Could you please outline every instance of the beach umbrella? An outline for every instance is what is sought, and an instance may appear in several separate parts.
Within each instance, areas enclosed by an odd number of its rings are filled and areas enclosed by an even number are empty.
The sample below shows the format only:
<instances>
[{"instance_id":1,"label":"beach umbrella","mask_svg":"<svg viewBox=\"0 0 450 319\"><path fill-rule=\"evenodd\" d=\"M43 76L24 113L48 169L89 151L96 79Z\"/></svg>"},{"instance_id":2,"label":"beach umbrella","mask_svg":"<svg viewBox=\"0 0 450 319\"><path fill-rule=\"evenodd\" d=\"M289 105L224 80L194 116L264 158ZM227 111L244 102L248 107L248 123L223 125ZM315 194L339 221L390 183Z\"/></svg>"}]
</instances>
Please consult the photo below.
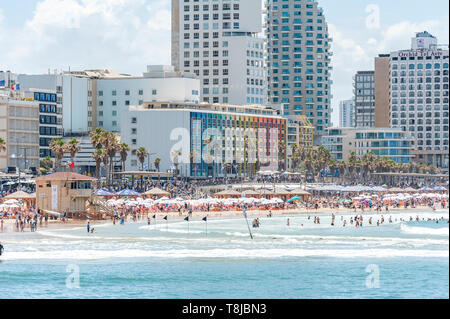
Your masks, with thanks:
<instances>
[{"instance_id":1,"label":"beach umbrella","mask_svg":"<svg viewBox=\"0 0 450 319\"><path fill-rule=\"evenodd\" d=\"M288 200L288 202L292 202L295 201L303 199L302 198L298 196L296 196Z\"/></svg>"}]
</instances>

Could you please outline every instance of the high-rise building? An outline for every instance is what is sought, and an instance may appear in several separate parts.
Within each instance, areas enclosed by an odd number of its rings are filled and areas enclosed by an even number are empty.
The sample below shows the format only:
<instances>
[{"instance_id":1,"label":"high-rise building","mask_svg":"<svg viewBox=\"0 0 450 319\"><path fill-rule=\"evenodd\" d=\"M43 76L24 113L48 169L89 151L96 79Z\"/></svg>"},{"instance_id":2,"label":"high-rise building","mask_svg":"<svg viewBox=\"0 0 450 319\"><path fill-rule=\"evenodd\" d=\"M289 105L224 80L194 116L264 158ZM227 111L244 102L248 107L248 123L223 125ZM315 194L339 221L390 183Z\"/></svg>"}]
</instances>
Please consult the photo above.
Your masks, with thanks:
<instances>
[{"instance_id":1,"label":"high-rise building","mask_svg":"<svg viewBox=\"0 0 450 319\"><path fill-rule=\"evenodd\" d=\"M210 103L221 103L238 105L253 104L265 104L267 96L264 59L264 40L256 35L262 31L262 5L261 0L247 0L243 1L235 0L172 0L172 64L175 70L197 75L201 82L201 94L202 101Z\"/></svg>"},{"instance_id":2,"label":"high-rise building","mask_svg":"<svg viewBox=\"0 0 450 319\"><path fill-rule=\"evenodd\" d=\"M331 55L330 44L332 40L328 35L328 28L323 11L318 5L318 1L306 0L287 0L283 1L267 0L266 5L267 13L265 31L267 38L266 48L267 52L268 92L268 100L269 104L280 109L281 114L287 117L291 116L306 115L311 123L315 128L315 143L319 142L325 128L330 125L331 110L330 103L331 98L330 59Z\"/></svg>"},{"instance_id":3,"label":"high-rise building","mask_svg":"<svg viewBox=\"0 0 450 319\"><path fill-rule=\"evenodd\" d=\"M339 126L342 127L354 127L354 101L352 100L345 100L340 102L339 109Z\"/></svg>"},{"instance_id":4,"label":"high-rise building","mask_svg":"<svg viewBox=\"0 0 450 319\"><path fill-rule=\"evenodd\" d=\"M375 69L374 73L375 81L375 127L383 128L384 127L390 127L390 120L389 116L390 100L389 94L390 90L390 54L381 54L375 58Z\"/></svg>"},{"instance_id":5,"label":"high-rise building","mask_svg":"<svg viewBox=\"0 0 450 319\"><path fill-rule=\"evenodd\" d=\"M356 127L375 127L375 71L358 71L354 78L354 105L355 109L354 113L354 122Z\"/></svg>"},{"instance_id":6,"label":"high-rise building","mask_svg":"<svg viewBox=\"0 0 450 319\"><path fill-rule=\"evenodd\" d=\"M391 126L400 128L414 137L416 160L428 164L433 164L448 171L449 159L449 55L448 45L440 47L436 38L425 31L416 34L412 41L411 49L390 52L390 118Z\"/></svg>"}]
</instances>

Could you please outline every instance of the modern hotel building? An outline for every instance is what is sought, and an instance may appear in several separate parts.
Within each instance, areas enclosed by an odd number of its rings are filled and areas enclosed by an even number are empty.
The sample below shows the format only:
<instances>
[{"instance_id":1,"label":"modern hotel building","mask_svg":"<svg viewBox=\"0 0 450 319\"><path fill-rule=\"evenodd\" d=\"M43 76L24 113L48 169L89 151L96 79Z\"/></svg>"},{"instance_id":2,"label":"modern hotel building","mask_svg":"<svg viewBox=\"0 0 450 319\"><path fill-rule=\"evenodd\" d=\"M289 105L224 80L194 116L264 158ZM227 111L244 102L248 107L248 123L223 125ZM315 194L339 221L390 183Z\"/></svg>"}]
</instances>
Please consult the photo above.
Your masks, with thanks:
<instances>
[{"instance_id":1,"label":"modern hotel building","mask_svg":"<svg viewBox=\"0 0 450 319\"><path fill-rule=\"evenodd\" d=\"M414 137L414 152L417 161L427 164L433 164L448 171L449 163L449 53L448 46L440 46L435 37L425 31L418 33L412 40L412 49L391 52L390 57L390 118L391 126L400 128Z\"/></svg>"},{"instance_id":2,"label":"modern hotel building","mask_svg":"<svg viewBox=\"0 0 450 319\"><path fill-rule=\"evenodd\" d=\"M208 103L219 103L239 105L252 104L265 104L267 95L265 75L264 54L264 39L257 37L262 31L262 4L260 0L172 0L172 63L176 71L197 75L201 82L201 100Z\"/></svg>"}]
</instances>

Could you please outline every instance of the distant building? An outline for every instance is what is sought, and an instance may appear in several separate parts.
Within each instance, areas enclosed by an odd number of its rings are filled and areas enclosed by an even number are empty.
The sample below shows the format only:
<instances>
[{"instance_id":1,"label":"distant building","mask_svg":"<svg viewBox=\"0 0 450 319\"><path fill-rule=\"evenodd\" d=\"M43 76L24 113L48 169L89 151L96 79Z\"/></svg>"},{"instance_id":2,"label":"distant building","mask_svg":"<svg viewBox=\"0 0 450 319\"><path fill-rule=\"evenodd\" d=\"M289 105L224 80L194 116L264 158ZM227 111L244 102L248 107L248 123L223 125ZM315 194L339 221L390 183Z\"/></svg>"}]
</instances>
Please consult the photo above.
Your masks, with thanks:
<instances>
[{"instance_id":1,"label":"distant building","mask_svg":"<svg viewBox=\"0 0 450 319\"><path fill-rule=\"evenodd\" d=\"M392 127L397 127L414 137L414 152L417 161L427 164L433 164L448 171L449 165L449 54L448 45L444 46L439 45L435 37L425 31L416 34L412 41L411 49L395 51L390 53L390 123Z\"/></svg>"},{"instance_id":2,"label":"distant building","mask_svg":"<svg viewBox=\"0 0 450 319\"><path fill-rule=\"evenodd\" d=\"M375 127L375 71L358 71L354 78L354 106L355 108L354 123L356 127Z\"/></svg>"},{"instance_id":3,"label":"distant building","mask_svg":"<svg viewBox=\"0 0 450 319\"><path fill-rule=\"evenodd\" d=\"M114 132L120 132L120 116L122 111L127 109L130 105L138 105L146 101L198 102L200 89L199 80L195 76L174 71L172 66L148 66L147 71L140 77L120 74L112 70L92 70L67 72L60 74L28 75L18 75L18 80L22 89L40 89L56 91L58 104L63 108L63 124L64 136L77 136L84 135L98 127Z\"/></svg>"},{"instance_id":4,"label":"distant building","mask_svg":"<svg viewBox=\"0 0 450 319\"><path fill-rule=\"evenodd\" d=\"M121 133L122 141L130 145L132 150L126 165L128 170L141 170L141 164L135 153L139 147L145 147L150 153L154 153L151 158L146 160L145 164L149 161L152 167L155 158L161 158L160 172L174 171L177 166L181 176L196 178L202 178L224 176L254 176L258 170L277 170L280 162L284 160L279 152L279 141L286 141L286 120L277 115L275 110L269 109L259 106L240 106L213 104L174 103L151 102L135 107L130 107L129 112L122 112L122 120Z\"/></svg>"},{"instance_id":5,"label":"distant building","mask_svg":"<svg viewBox=\"0 0 450 319\"><path fill-rule=\"evenodd\" d=\"M346 101L341 101L339 107L339 126L342 127L354 127L354 101L352 100L344 100Z\"/></svg>"},{"instance_id":6,"label":"distant building","mask_svg":"<svg viewBox=\"0 0 450 319\"><path fill-rule=\"evenodd\" d=\"M331 152L333 159L337 161L348 160L349 155L354 152L361 157L365 154L372 152L375 156L387 157L398 163L408 163L415 157L412 153L413 148L411 137L400 129L396 128L347 128L333 127L326 130L327 135L322 138L323 145Z\"/></svg>"},{"instance_id":7,"label":"distant building","mask_svg":"<svg viewBox=\"0 0 450 319\"><path fill-rule=\"evenodd\" d=\"M231 1L227 0L172 0L172 64L177 72L178 71L195 75L201 80L201 101L209 103L218 103L238 105L253 104L266 104L267 93L264 59L264 39L257 36L262 30L262 0Z\"/></svg>"},{"instance_id":8,"label":"distant building","mask_svg":"<svg viewBox=\"0 0 450 319\"><path fill-rule=\"evenodd\" d=\"M0 90L0 137L6 141L6 151L0 151L0 170L4 171L7 167L13 170L19 169L21 171L30 169L36 173L39 167L39 103L25 96L23 92L8 89Z\"/></svg>"}]
</instances>

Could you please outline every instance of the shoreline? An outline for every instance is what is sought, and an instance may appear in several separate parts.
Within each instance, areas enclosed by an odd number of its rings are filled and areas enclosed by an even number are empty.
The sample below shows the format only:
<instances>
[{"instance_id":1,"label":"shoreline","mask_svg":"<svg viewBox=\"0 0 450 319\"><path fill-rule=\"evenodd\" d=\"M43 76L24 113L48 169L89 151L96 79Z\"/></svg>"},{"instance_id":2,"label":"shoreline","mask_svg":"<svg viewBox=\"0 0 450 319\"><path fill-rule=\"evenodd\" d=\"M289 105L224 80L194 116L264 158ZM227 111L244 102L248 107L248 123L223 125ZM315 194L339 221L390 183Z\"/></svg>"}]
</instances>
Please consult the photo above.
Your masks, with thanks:
<instances>
[{"instance_id":1,"label":"shoreline","mask_svg":"<svg viewBox=\"0 0 450 319\"><path fill-rule=\"evenodd\" d=\"M354 214L363 215L368 213L373 214L386 215L397 212L434 211L428 206L417 206L414 208L407 208L403 207L395 208L389 208L389 212L384 210L378 212L375 210L359 210L328 208L308 209L302 208L287 210L272 210L272 217L299 215L309 215L314 216L314 214L333 213ZM206 216L210 219L216 220L219 219L232 219L242 217L242 210L237 211L207 212L196 211L192 213L192 218L196 220L200 220ZM37 232L42 229L60 229L76 227L85 227L88 220L67 220L63 222L59 220L49 220L47 225L37 225ZM152 216L156 214L157 220L161 220L165 215L169 216L171 221L177 221L182 220L187 216L186 212L180 215L176 212L164 213L158 212L148 214ZM5 219L3 229L0 229L0 234L5 233L23 233L16 230L14 219ZM246 212L248 218L266 217L269 211L255 210L251 210ZM105 220L89 220L92 227L113 223L110 218ZM136 222L143 223L147 221L146 216ZM28 226L24 228L24 233L31 233Z\"/></svg>"}]
</instances>

